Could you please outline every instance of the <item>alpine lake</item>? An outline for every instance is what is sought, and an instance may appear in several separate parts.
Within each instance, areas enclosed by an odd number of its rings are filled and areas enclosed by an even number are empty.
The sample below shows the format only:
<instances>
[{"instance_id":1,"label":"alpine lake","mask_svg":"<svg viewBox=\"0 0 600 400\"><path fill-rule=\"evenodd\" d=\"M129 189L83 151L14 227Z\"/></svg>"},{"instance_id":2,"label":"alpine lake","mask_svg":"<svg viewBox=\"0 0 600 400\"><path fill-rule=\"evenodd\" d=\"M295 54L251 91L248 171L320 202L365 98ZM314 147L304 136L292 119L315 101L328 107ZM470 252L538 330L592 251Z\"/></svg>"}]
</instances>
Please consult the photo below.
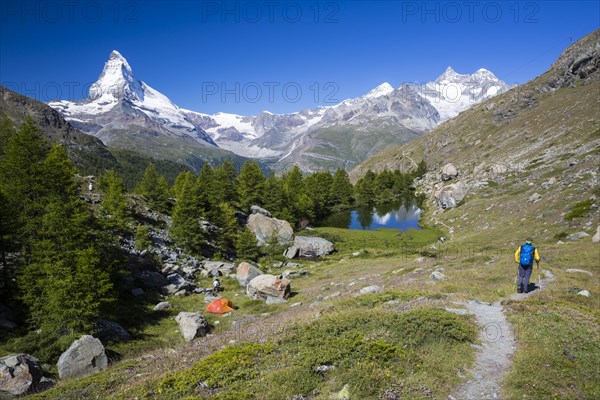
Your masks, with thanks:
<instances>
[{"instance_id":1,"label":"alpine lake","mask_svg":"<svg viewBox=\"0 0 600 400\"><path fill-rule=\"evenodd\" d=\"M404 231L411 229L421 230L418 224L422 210L417 205L415 200L409 198L404 200L367 207L362 207L333 214L322 220L318 225L322 227L333 227L354 230L374 230L383 228L392 229L398 229Z\"/></svg>"}]
</instances>

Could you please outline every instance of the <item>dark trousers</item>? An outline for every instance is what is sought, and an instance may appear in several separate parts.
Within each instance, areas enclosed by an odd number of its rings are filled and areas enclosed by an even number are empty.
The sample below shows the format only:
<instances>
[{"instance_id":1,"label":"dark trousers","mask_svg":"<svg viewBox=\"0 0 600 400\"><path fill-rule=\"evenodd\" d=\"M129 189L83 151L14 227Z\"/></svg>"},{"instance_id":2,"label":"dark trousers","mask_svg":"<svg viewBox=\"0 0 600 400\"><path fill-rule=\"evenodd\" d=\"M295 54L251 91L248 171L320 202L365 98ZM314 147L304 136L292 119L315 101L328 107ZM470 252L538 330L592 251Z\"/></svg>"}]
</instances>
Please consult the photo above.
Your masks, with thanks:
<instances>
[{"instance_id":1,"label":"dark trousers","mask_svg":"<svg viewBox=\"0 0 600 400\"><path fill-rule=\"evenodd\" d=\"M527 266L525 267L519 264L519 268L518 273L519 271L518 280L518 287L522 287L524 292L527 293L529 289L529 284L530 278L533 268L533 266Z\"/></svg>"}]
</instances>

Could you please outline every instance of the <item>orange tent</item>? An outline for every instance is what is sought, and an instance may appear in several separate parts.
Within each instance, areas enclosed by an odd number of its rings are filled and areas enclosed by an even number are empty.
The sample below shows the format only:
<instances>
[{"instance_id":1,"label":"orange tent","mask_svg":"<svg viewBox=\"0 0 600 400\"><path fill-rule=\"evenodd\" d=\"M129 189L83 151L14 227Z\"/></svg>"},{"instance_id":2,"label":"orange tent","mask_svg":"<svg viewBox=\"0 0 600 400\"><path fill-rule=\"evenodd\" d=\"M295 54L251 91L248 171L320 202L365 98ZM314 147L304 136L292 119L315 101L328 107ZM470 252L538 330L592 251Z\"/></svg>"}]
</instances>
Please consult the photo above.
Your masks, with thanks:
<instances>
[{"instance_id":1,"label":"orange tent","mask_svg":"<svg viewBox=\"0 0 600 400\"><path fill-rule=\"evenodd\" d=\"M233 311L233 305L231 301L223 298L218 299L213 301L209 303L205 310L206 312L216 314L224 314Z\"/></svg>"}]
</instances>

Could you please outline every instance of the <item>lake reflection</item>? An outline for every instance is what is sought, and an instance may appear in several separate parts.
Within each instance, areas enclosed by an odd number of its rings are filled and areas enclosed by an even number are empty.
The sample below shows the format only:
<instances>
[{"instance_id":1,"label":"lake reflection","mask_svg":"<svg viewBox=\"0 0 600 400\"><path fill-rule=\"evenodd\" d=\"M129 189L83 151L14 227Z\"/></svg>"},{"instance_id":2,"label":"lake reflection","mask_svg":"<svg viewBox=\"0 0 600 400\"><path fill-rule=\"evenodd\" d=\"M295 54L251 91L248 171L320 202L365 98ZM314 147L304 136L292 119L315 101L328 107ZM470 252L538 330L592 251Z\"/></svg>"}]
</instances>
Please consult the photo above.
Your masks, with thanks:
<instances>
[{"instance_id":1,"label":"lake reflection","mask_svg":"<svg viewBox=\"0 0 600 400\"><path fill-rule=\"evenodd\" d=\"M326 226L358 230L373 230L381 228L388 228L399 229L405 231L410 228L419 229L418 223L420 218L421 210L416 204L399 202L397 203L390 203L373 207L367 207L335 214L323 220L320 226Z\"/></svg>"}]
</instances>

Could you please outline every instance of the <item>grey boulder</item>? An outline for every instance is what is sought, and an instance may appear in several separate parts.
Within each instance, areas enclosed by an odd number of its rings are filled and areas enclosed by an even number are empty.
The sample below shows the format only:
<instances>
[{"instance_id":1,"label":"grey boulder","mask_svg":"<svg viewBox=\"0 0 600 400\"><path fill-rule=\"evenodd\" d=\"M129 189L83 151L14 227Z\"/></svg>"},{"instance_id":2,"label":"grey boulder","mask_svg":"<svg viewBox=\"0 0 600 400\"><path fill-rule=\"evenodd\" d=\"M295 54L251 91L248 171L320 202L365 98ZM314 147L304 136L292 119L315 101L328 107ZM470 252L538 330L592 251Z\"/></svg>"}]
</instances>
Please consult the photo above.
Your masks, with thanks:
<instances>
[{"instance_id":1,"label":"grey boulder","mask_svg":"<svg viewBox=\"0 0 600 400\"><path fill-rule=\"evenodd\" d=\"M246 228L253 232L259 244L265 244L274 236L279 243L290 243L293 239L293 230L291 226L287 221L269 217L259 213L249 215Z\"/></svg>"},{"instance_id":2,"label":"grey boulder","mask_svg":"<svg viewBox=\"0 0 600 400\"><path fill-rule=\"evenodd\" d=\"M153 271L146 270L134 273L133 276L140 281L145 288L152 288L157 289L161 287L169 284L169 281L161 274L157 272Z\"/></svg>"},{"instance_id":3,"label":"grey boulder","mask_svg":"<svg viewBox=\"0 0 600 400\"><path fill-rule=\"evenodd\" d=\"M209 330L209 325L207 320L198 312L180 312L175 319L179 326L180 331L184 339L189 342L190 341L197 337L201 337L206 336Z\"/></svg>"},{"instance_id":4,"label":"grey boulder","mask_svg":"<svg viewBox=\"0 0 600 400\"><path fill-rule=\"evenodd\" d=\"M236 278L241 286L247 286L250 281L256 277L264 273L256 267L246 262L241 262L238 266L236 270Z\"/></svg>"},{"instance_id":5,"label":"grey boulder","mask_svg":"<svg viewBox=\"0 0 600 400\"><path fill-rule=\"evenodd\" d=\"M434 193L434 196L438 204L442 209L453 208L460 204L466 195L468 188L464 182L460 181L456 183L446 186L439 190Z\"/></svg>"},{"instance_id":6,"label":"grey boulder","mask_svg":"<svg viewBox=\"0 0 600 400\"><path fill-rule=\"evenodd\" d=\"M298 256L303 257L321 257L329 254L334 251L334 245L329 241L323 238L316 237L312 237L296 236L294 240L294 245L298 250Z\"/></svg>"},{"instance_id":7,"label":"grey boulder","mask_svg":"<svg viewBox=\"0 0 600 400\"><path fill-rule=\"evenodd\" d=\"M457 177L458 175L458 171L456 167L451 163L447 163L442 167L441 174L441 179L444 181L452 179Z\"/></svg>"},{"instance_id":8,"label":"grey boulder","mask_svg":"<svg viewBox=\"0 0 600 400\"><path fill-rule=\"evenodd\" d=\"M96 329L95 336L103 342L105 343L109 341L117 342L118 341L123 341L131 339L130 333L126 330L119 324L115 322L103 319L98 319L96 325Z\"/></svg>"},{"instance_id":9,"label":"grey boulder","mask_svg":"<svg viewBox=\"0 0 600 400\"><path fill-rule=\"evenodd\" d=\"M42 378L42 367L38 359L28 354L14 354L0 358L0 391L7 392L17 396L25 393L36 388L39 384Z\"/></svg>"},{"instance_id":10,"label":"grey boulder","mask_svg":"<svg viewBox=\"0 0 600 400\"><path fill-rule=\"evenodd\" d=\"M105 353L105 349L100 340L89 335L85 335L73 342L69 348L65 352L61 354L57 364L58 371L60 379L82 376L98 372L104 369L108 366L108 360Z\"/></svg>"},{"instance_id":11,"label":"grey boulder","mask_svg":"<svg viewBox=\"0 0 600 400\"><path fill-rule=\"evenodd\" d=\"M264 274L256 277L249 282L246 288L246 293L251 299L260 300L266 300L270 297L285 299L288 297L291 291L291 282L286 278L276 276L268 274Z\"/></svg>"}]
</instances>

